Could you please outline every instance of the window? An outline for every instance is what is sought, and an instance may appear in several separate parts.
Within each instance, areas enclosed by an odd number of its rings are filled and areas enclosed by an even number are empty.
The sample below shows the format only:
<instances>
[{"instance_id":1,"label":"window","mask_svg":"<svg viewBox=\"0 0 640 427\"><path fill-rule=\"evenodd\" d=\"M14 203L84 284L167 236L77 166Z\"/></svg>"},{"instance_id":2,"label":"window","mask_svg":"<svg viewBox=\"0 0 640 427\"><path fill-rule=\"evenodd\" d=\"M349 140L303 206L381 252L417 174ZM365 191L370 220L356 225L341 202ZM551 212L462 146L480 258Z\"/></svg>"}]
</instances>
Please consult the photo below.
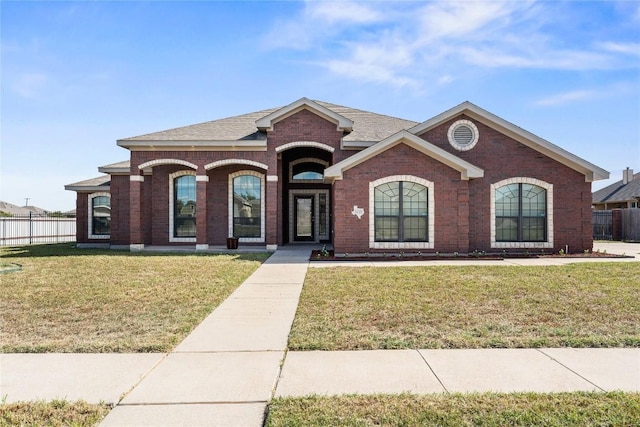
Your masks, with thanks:
<instances>
[{"instance_id":1,"label":"window","mask_svg":"<svg viewBox=\"0 0 640 427\"><path fill-rule=\"evenodd\" d=\"M260 242L264 240L264 176L255 171L241 171L230 176L230 192L231 196L230 205L230 226L229 235L239 238L246 242Z\"/></svg>"},{"instance_id":2,"label":"window","mask_svg":"<svg viewBox=\"0 0 640 427\"><path fill-rule=\"evenodd\" d=\"M170 206L169 209L169 242L195 242L196 232L196 177L194 171L180 171L169 175Z\"/></svg>"},{"instance_id":3,"label":"window","mask_svg":"<svg viewBox=\"0 0 640 427\"><path fill-rule=\"evenodd\" d=\"M434 189L434 183L425 179L410 175L395 175L382 178L369 183L369 247L373 249L388 249L393 250L408 249L417 250L434 248L435 212Z\"/></svg>"},{"instance_id":4,"label":"window","mask_svg":"<svg viewBox=\"0 0 640 427\"><path fill-rule=\"evenodd\" d=\"M505 180L491 186L492 212L492 247L514 248L537 247L552 247L553 242L552 211L552 185L532 178L514 178Z\"/></svg>"},{"instance_id":5,"label":"window","mask_svg":"<svg viewBox=\"0 0 640 427\"><path fill-rule=\"evenodd\" d=\"M320 159L312 158L300 158L289 163L290 183L315 182L322 181L324 176L324 169L328 167L329 163Z\"/></svg>"},{"instance_id":6,"label":"window","mask_svg":"<svg viewBox=\"0 0 640 427\"><path fill-rule=\"evenodd\" d=\"M96 193L89 196L89 238L96 239L106 239L110 237L110 216L111 218L110 195L107 193Z\"/></svg>"},{"instance_id":7,"label":"window","mask_svg":"<svg viewBox=\"0 0 640 427\"><path fill-rule=\"evenodd\" d=\"M374 225L376 242L425 242L429 241L428 228L428 188L418 183L403 181L397 181L380 184L374 188L374 208L375 214Z\"/></svg>"},{"instance_id":8,"label":"window","mask_svg":"<svg viewBox=\"0 0 640 427\"><path fill-rule=\"evenodd\" d=\"M519 183L506 185L497 189L495 198L496 220L496 241L530 241L534 242L545 241L546 205L546 190L535 185Z\"/></svg>"}]
</instances>

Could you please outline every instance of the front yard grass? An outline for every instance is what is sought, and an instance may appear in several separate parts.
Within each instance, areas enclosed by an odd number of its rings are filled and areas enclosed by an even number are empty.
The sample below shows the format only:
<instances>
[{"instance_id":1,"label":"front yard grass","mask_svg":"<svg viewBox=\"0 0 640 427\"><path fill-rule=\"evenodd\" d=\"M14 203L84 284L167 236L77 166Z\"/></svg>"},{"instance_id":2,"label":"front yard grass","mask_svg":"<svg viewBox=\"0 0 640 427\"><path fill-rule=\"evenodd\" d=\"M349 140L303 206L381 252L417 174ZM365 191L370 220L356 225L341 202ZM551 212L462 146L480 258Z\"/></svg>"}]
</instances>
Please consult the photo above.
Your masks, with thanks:
<instances>
[{"instance_id":1,"label":"front yard grass","mask_svg":"<svg viewBox=\"0 0 640 427\"><path fill-rule=\"evenodd\" d=\"M250 275L267 258L268 254L218 255L201 254L135 254L110 250L76 249L69 243L63 244L3 248L1 254L2 261L22 265L22 271L2 275L0 290L0 351L6 353L21 352L168 352Z\"/></svg>"},{"instance_id":2,"label":"front yard grass","mask_svg":"<svg viewBox=\"0 0 640 427\"><path fill-rule=\"evenodd\" d=\"M583 263L564 266L530 267L502 266L468 266L336 268L309 268L289 341L289 348L293 350L327 350L459 348L620 347L640 347L640 263Z\"/></svg>"},{"instance_id":3,"label":"front yard grass","mask_svg":"<svg viewBox=\"0 0 640 427\"><path fill-rule=\"evenodd\" d=\"M636 426L640 424L640 393L597 393L575 392L571 393L545 394L526 393L504 394L483 393L479 394L446 394L419 396L415 395L380 395L325 397L315 396L300 398L279 398L270 402L266 426L271 427L291 426L409 426L522 426Z\"/></svg>"},{"instance_id":4,"label":"front yard grass","mask_svg":"<svg viewBox=\"0 0 640 427\"><path fill-rule=\"evenodd\" d=\"M108 414L110 407L105 404L89 404L83 401L71 402L60 400L55 400L50 402L23 402L7 404L0 404L0 426L73 426L84 427L97 425Z\"/></svg>"}]
</instances>

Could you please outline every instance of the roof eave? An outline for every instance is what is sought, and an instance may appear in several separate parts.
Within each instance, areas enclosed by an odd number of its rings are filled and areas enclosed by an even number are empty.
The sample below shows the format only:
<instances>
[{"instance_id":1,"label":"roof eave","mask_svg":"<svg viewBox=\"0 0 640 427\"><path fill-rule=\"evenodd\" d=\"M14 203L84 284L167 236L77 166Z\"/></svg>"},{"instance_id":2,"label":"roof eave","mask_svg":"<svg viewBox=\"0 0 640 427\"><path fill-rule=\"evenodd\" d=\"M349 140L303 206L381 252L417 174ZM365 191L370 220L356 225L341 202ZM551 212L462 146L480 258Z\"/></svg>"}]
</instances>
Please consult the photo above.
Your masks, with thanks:
<instances>
[{"instance_id":1,"label":"roof eave","mask_svg":"<svg viewBox=\"0 0 640 427\"><path fill-rule=\"evenodd\" d=\"M108 186L101 185L95 186L86 186L70 184L71 185L65 185L64 189L68 191L83 192L109 192L110 190L110 185Z\"/></svg>"},{"instance_id":2,"label":"roof eave","mask_svg":"<svg viewBox=\"0 0 640 427\"><path fill-rule=\"evenodd\" d=\"M204 141L186 140L182 141L168 140L125 140L117 140L118 146L134 151L174 150L214 151L235 151L239 150L246 151L265 151L267 147L266 140L236 140Z\"/></svg>"}]
</instances>

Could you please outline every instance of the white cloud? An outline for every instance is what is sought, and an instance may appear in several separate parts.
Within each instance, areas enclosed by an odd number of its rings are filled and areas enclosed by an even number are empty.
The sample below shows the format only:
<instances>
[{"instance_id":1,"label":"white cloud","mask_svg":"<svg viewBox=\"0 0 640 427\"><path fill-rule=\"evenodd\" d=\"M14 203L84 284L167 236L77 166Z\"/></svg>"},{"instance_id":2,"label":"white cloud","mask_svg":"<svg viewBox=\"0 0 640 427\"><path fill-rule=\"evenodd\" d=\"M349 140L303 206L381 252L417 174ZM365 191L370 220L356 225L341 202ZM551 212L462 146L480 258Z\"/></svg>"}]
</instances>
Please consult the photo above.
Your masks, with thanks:
<instances>
[{"instance_id":1,"label":"white cloud","mask_svg":"<svg viewBox=\"0 0 640 427\"><path fill-rule=\"evenodd\" d=\"M569 91L560 93L542 98L536 101L534 105L543 106L549 106L564 105L577 102L582 102L591 100L609 98L624 95L638 93L639 87L637 82L616 82L616 83L595 88Z\"/></svg>"},{"instance_id":2,"label":"white cloud","mask_svg":"<svg viewBox=\"0 0 640 427\"><path fill-rule=\"evenodd\" d=\"M27 98L35 98L40 95L47 85L50 80L49 75L42 73L24 73L26 74L19 75L11 85L12 90L22 97Z\"/></svg>"},{"instance_id":3,"label":"white cloud","mask_svg":"<svg viewBox=\"0 0 640 427\"><path fill-rule=\"evenodd\" d=\"M538 100L535 105L544 106L550 106L561 105L575 102L579 101L583 101L597 96L597 92L590 90L577 90L558 94Z\"/></svg>"},{"instance_id":4,"label":"white cloud","mask_svg":"<svg viewBox=\"0 0 640 427\"><path fill-rule=\"evenodd\" d=\"M526 52L509 52L505 49L478 48L463 48L459 51L466 61L470 64L486 67L502 67L544 69L569 70L602 69L610 69L617 65L610 56L604 54L581 51L546 50L542 49Z\"/></svg>"},{"instance_id":5,"label":"white cloud","mask_svg":"<svg viewBox=\"0 0 640 427\"><path fill-rule=\"evenodd\" d=\"M362 3L357 3L346 1L306 1L301 14L285 21L277 22L263 39L263 45L269 48L290 48L302 50L313 47L317 42L329 39L338 35L346 28L356 25L366 25L378 22L384 19L384 15Z\"/></svg>"},{"instance_id":6,"label":"white cloud","mask_svg":"<svg viewBox=\"0 0 640 427\"><path fill-rule=\"evenodd\" d=\"M344 1L312 1L307 3L305 13L310 19L321 19L330 24L337 23L367 23L376 22L381 19L381 14L362 3L356 3Z\"/></svg>"},{"instance_id":7,"label":"white cloud","mask_svg":"<svg viewBox=\"0 0 640 427\"><path fill-rule=\"evenodd\" d=\"M598 43L597 46L599 48L610 52L626 54L631 55L640 56L640 43L630 43L608 42Z\"/></svg>"},{"instance_id":8,"label":"white cloud","mask_svg":"<svg viewBox=\"0 0 640 427\"><path fill-rule=\"evenodd\" d=\"M299 49L314 57L305 62L324 67L337 76L393 85L418 87L424 82L448 83L479 67L486 69L535 69L580 71L629 68L629 55L637 54L640 48L637 43L616 40L600 44L583 40L583 33L569 34L560 29L572 17L554 10L555 4L530 1L451 2L407 3L328 1L324 2L308 1L300 15L291 17L285 24L275 28L267 36L271 47ZM570 4L557 6L564 12L572 11Z\"/></svg>"}]
</instances>

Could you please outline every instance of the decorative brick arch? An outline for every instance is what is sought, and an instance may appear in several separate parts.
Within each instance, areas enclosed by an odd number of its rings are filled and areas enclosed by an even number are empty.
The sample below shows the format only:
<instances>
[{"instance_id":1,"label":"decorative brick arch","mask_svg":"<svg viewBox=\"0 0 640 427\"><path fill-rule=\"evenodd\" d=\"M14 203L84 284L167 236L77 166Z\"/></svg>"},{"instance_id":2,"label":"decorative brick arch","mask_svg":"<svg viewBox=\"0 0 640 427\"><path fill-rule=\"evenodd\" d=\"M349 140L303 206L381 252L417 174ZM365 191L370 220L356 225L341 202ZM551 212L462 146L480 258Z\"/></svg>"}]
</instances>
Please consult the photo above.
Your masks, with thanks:
<instances>
[{"instance_id":1,"label":"decorative brick arch","mask_svg":"<svg viewBox=\"0 0 640 427\"><path fill-rule=\"evenodd\" d=\"M220 167L230 165L242 165L253 166L264 170L268 170L268 165L258 162L250 160L242 159L225 159L210 163L204 166L205 170L209 170Z\"/></svg>"},{"instance_id":2,"label":"decorative brick arch","mask_svg":"<svg viewBox=\"0 0 640 427\"><path fill-rule=\"evenodd\" d=\"M332 153L336 150L332 147L326 144L310 141L297 141L289 143L276 147L275 151L278 153L294 148L304 147L311 148L316 148Z\"/></svg>"},{"instance_id":3,"label":"decorative brick arch","mask_svg":"<svg viewBox=\"0 0 640 427\"><path fill-rule=\"evenodd\" d=\"M163 165L172 165L170 164L186 166L197 171L198 166L194 164L184 160L176 159L156 159L144 163L139 165L138 167L141 171L146 168L158 166Z\"/></svg>"}]
</instances>

